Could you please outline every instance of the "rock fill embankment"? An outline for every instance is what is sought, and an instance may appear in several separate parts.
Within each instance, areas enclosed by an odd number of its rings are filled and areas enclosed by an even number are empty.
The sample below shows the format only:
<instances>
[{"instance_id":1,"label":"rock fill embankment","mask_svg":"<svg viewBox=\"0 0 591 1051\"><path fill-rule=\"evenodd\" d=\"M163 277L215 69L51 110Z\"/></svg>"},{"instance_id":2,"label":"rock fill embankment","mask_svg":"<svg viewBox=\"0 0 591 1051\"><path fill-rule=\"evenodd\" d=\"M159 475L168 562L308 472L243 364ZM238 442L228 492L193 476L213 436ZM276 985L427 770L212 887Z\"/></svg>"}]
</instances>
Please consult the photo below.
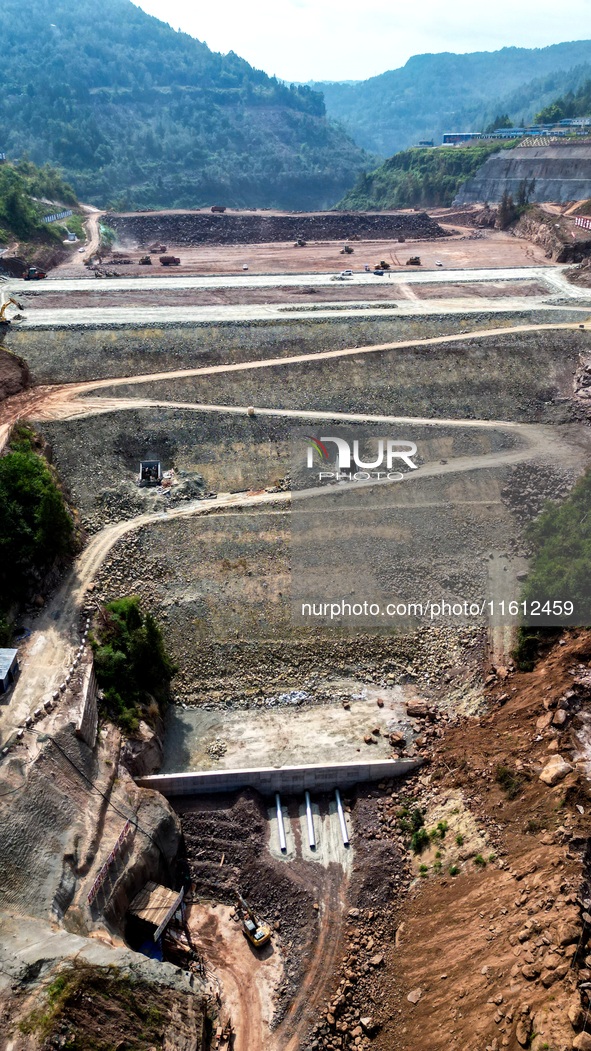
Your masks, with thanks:
<instances>
[{"instance_id":1,"label":"rock fill embankment","mask_svg":"<svg viewBox=\"0 0 591 1051\"><path fill-rule=\"evenodd\" d=\"M425 212L409 214L402 213L392 214L340 213L258 215L191 213L161 213L133 215L107 214L104 220L107 225L115 230L120 241L142 245L158 242L189 246L206 243L217 244L232 244L327 240L344 240L356 238L378 240L405 237L425 240L446 236L445 231Z\"/></svg>"},{"instance_id":2,"label":"rock fill embankment","mask_svg":"<svg viewBox=\"0 0 591 1051\"><path fill-rule=\"evenodd\" d=\"M502 150L488 158L476 174L463 185L454 201L454 205L461 205L487 202L498 203L506 191L517 200L521 183L525 180L530 184L535 179L535 184L529 195L530 201L537 202L553 201L560 203L591 198L591 144L581 145L520 146L510 150Z\"/></svg>"}]
</instances>

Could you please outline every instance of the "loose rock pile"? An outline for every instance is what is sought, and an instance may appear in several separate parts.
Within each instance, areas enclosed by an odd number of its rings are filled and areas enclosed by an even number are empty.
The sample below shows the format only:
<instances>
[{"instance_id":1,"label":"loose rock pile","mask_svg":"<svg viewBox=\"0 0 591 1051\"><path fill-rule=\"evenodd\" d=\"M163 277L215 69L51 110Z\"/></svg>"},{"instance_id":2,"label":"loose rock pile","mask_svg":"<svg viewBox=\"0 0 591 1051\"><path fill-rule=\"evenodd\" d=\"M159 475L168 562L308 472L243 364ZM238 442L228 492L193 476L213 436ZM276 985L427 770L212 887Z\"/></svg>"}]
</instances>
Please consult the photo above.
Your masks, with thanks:
<instances>
[{"instance_id":1,"label":"loose rock pile","mask_svg":"<svg viewBox=\"0 0 591 1051\"><path fill-rule=\"evenodd\" d=\"M407 214L333 213L325 212L311 215L288 214L280 215L245 215L230 213L221 216L203 213L160 214L131 216L107 215L104 220L117 234L120 241L133 242L141 247L154 240L161 240L176 246L191 246L204 243L223 244L247 244L322 240L333 241L359 239L386 239L404 237L426 240L449 236L426 212Z\"/></svg>"}]
</instances>

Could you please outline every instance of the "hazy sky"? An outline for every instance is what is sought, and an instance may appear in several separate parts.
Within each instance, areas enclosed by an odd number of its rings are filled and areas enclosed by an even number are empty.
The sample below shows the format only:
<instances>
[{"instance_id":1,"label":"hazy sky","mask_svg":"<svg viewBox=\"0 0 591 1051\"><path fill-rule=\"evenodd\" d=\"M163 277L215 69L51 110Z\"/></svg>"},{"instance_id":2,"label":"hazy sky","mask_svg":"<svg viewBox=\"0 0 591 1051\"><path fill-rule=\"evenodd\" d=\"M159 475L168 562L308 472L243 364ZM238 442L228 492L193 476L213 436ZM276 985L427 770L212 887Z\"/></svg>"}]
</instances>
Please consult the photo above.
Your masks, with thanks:
<instances>
[{"instance_id":1,"label":"hazy sky","mask_svg":"<svg viewBox=\"0 0 591 1051\"><path fill-rule=\"evenodd\" d=\"M362 79L403 65L411 55L427 52L493 50L509 45L539 47L558 42L591 38L591 0L498 0L476 4L471 0L342 0L224 0L218 3L195 4L193 0L140 0L138 7L203 41L213 50L224 52L232 50L266 73L294 81Z\"/></svg>"}]
</instances>

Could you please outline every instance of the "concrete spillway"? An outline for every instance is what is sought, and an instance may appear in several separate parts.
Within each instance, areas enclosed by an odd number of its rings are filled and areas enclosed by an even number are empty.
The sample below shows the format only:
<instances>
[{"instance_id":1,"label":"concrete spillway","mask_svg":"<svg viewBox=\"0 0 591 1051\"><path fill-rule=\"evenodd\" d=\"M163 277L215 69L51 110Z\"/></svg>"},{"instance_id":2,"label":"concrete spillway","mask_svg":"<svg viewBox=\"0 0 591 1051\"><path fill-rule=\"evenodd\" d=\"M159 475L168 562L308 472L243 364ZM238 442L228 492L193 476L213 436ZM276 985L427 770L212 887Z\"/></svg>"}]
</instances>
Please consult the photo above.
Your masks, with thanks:
<instances>
[{"instance_id":1,"label":"concrete spillway","mask_svg":"<svg viewBox=\"0 0 591 1051\"><path fill-rule=\"evenodd\" d=\"M535 179L535 185L529 196L531 202L551 201L560 203L591 198L591 145L553 145L549 146L526 146L508 150L502 150L488 158L476 174L463 185L454 201L455 205L489 202L498 203L506 191L517 199L520 186L526 179L528 183Z\"/></svg>"},{"instance_id":2,"label":"concrete spillway","mask_svg":"<svg viewBox=\"0 0 591 1051\"><path fill-rule=\"evenodd\" d=\"M299 792L306 790L329 791L339 787L344 788L354 784L404 776L421 765L422 760L402 759L316 765L307 765L275 768L199 771L148 776L135 779L140 787L156 790L167 796L175 796L237 791L250 786L263 794L275 793L280 791Z\"/></svg>"}]
</instances>

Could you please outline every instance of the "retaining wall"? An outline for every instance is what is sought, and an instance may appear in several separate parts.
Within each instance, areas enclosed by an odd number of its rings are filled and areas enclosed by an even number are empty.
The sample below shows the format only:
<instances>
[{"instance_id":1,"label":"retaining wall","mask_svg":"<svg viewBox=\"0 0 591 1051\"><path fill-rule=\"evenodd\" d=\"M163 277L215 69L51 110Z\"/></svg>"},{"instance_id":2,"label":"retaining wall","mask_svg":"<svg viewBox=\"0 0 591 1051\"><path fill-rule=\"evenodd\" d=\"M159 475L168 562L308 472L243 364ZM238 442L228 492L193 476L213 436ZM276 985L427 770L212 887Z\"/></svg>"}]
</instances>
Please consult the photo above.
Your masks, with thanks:
<instances>
[{"instance_id":1,"label":"retaining wall","mask_svg":"<svg viewBox=\"0 0 591 1051\"><path fill-rule=\"evenodd\" d=\"M98 722L98 688L92 660L85 669L81 693L80 706L76 721L75 730L76 736L82 739L90 748L94 748L97 736Z\"/></svg>"},{"instance_id":2,"label":"retaining wall","mask_svg":"<svg viewBox=\"0 0 591 1051\"><path fill-rule=\"evenodd\" d=\"M198 771L175 774L153 775L135 779L140 787L156 790L168 797L174 796L228 792L250 787L264 794L280 791L294 793L308 789L322 792L337 788L345 788L355 784L403 776L421 765L422 760L380 760L354 763L341 763L273 768Z\"/></svg>"}]
</instances>

